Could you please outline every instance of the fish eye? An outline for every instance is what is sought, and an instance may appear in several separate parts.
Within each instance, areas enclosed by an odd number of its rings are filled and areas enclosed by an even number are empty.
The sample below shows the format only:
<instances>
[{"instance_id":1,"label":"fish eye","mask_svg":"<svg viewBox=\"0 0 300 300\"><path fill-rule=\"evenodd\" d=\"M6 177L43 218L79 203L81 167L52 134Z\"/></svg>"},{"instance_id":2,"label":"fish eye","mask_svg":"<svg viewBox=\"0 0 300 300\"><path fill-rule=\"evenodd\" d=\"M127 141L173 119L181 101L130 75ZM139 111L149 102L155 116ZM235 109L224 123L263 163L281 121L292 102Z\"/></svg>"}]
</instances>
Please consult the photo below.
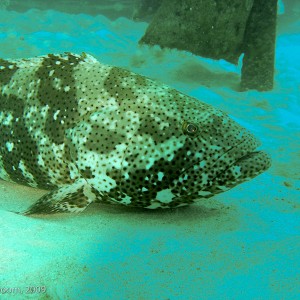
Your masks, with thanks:
<instances>
[{"instance_id":1,"label":"fish eye","mask_svg":"<svg viewBox=\"0 0 300 300\"><path fill-rule=\"evenodd\" d=\"M184 122L183 127L184 132L189 135L192 136L196 135L198 131L198 126L193 123L188 122Z\"/></svg>"}]
</instances>

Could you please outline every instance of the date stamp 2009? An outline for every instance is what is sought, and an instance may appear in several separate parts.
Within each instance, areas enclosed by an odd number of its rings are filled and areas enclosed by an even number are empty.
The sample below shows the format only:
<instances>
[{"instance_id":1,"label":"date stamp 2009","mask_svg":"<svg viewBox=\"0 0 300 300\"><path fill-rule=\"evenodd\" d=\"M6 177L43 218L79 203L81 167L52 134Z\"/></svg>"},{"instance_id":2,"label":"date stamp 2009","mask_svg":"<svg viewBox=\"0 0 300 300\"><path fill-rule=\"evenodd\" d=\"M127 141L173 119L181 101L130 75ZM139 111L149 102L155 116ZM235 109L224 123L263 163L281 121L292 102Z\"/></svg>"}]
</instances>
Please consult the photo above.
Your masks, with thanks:
<instances>
[{"instance_id":1,"label":"date stamp 2009","mask_svg":"<svg viewBox=\"0 0 300 300\"><path fill-rule=\"evenodd\" d=\"M39 294L46 293L47 288L44 286L27 286L25 287L0 287L0 295L3 294L12 294L10 295L19 294Z\"/></svg>"}]
</instances>

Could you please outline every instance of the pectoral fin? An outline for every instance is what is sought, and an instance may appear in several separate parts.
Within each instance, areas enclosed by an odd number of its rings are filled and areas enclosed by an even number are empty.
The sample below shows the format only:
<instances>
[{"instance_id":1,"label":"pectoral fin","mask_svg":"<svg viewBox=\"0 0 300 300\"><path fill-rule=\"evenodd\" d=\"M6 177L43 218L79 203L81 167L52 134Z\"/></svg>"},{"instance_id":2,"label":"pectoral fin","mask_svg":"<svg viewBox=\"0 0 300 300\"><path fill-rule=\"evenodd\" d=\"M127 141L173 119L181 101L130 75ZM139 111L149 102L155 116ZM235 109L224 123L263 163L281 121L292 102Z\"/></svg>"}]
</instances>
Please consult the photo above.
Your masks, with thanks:
<instances>
[{"instance_id":1,"label":"pectoral fin","mask_svg":"<svg viewBox=\"0 0 300 300\"><path fill-rule=\"evenodd\" d=\"M90 187L85 180L80 180L72 184L64 186L50 192L46 194L42 197L27 210L21 214L25 215L38 214L51 214L55 213L76 212L80 212L84 210L89 204L95 200L95 195L91 191Z\"/></svg>"}]
</instances>

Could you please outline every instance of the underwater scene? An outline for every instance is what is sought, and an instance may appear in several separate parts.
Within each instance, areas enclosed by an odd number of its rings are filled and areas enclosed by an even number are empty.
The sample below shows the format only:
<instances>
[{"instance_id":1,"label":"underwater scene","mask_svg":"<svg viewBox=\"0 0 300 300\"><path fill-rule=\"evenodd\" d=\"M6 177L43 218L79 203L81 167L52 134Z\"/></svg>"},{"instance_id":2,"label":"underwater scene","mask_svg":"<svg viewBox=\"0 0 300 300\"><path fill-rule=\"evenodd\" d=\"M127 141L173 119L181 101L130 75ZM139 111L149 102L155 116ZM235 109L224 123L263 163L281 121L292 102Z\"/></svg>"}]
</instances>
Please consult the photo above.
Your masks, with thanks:
<instances>
[{"instance_id":1,"label":"underwater scene","mask_svg":"<svg viewBox=\"0 0 300 300\"><path fill-rule=\"evenodd\" d=\"M300 299L300 20L300 3L296 0L122 0L51 0L0 0L0 291L0 299L131 299L135 300L216 299Z\"/></svg>"}]
</instances>

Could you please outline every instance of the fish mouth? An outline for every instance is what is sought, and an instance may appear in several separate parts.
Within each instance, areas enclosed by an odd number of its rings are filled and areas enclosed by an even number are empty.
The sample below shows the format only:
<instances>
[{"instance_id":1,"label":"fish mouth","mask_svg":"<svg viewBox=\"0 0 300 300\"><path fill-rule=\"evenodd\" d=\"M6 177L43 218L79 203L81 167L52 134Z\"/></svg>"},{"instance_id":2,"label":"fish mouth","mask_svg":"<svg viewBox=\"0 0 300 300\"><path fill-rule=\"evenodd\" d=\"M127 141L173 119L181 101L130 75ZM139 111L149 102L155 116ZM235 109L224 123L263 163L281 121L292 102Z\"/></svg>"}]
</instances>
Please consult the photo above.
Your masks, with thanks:
<instances>
[{"instance_id":1,"label":"fish mouth","mask_svg":"<svg viewBox=\"0 0 300 300\"><path fill-rule=\"evenodd\" d=\"M220 160L224 162L228 158L228 163L225 171L229 168L236 167L236 168L240 167L241 176L244 172L244 176L250 177L250 173L252 175L251 178L252 178L263 172L268 169L271 165L271 159L269 155L265 151L260 149L261 147L261 141L248 131L244 131L243 134L244 137L242 141L236 144L230 149L223 154L224 156L224 160L221 158Z\"/></svg>"},{"instance_id":2,"label":"fish mouth","mask_svg":"<svg viewBox=\"0 0 300 300\"><path fill-rule=\"evenodd\" d=\"M245 132L245 138L241 142L232 147L229 151L225 153L225 157L230 158L226 168L225 173L235 168L236 172L236 177L240 177L239 180L248 180L255 177L266 170L271 166L271 159L269 155L264 150L260 150L261 144L260 140L253 135L249 132ZM239 172L236 171L239 170Z\"/></svg>"},{"instance_id":3,"label":"fish mouth","mask_svg":"<svg viewBox=\"0 0 300 300\"><path fill-rule=\"evenodd\" d=\"M248 180L254 177L267 170L271 165L271 159L269 155L264 150L260 150L261 142L251 134L247 132L247 137L238 143L237 143L222 153L215 161L210 167L209 173L205 168L200 167L203 160L202 158L190 164L182 173L183 174L196 167L200 172L206 172L209 176L211 178L211 182L225 176L229 169L235 168L236 169L240 168L240 179L248 177L244 180Z\"/></svg>"},{"instance_id":4,"label":"fish mouth","mask_svg":"<svg viewBox=\"0 0 300 300\"><path fill-rule=\"evenodd\" d=\"M231 188L243 182L250 180L259 175L268 169L271 165L271 158L267 152L257 149L261 144L255 143L246 150L245 148L241 150L240 145L235 146L230 152L235 152L235 157L234 162L228 164L226 168L220 172L218 174L215 178L213 185L226 190Z\"/></svg>"},{"instance_id":5,"label":"fish mouth","mask_svg":"<svg viewBox=\"0 0 300 300\"><path fill-rule=\"evenodd\" d=\"M260 150L260 142L254 136L249 134L247 140L246 138L227 149L211 164L207 165L206 161L202 159L196 161L182 172L181 176L185 181L185 187L189 185L189 194L196 195L199 199L212 197L212 196L226 191L244 182L252 179L264 172L271 166L271 159L267 152ZM197 174L197 179L195 179L195 174ZM186 193L185 189L182 193ZM179 187L180 192L182 188Z\"/></svg>"},{"instance_id":6,"label":"fish mouth","mask_svg":"<svg viewBox=\"0 0 300 300\"><path fill-rule=\"evenodd\" d=\"M268 153L262 150L256 150L255 148L255 151L248 152L248 153L242 156L238 159L235 161L234 165L239 166L248 166L249 171L254 170L258 171L263 172L268 169L271 165L271 159Z\"/></svg>"},{"instance_id":7,"label":"fish mouth","mask_svg":"<svg viewBox=\"0 0 300 300\"><path fill-rule=\"evenodd\" d=\"M271 166L271 159L267 152L259 149L261 145L260 141L250 134L249 134L247 139L245 139L224 152L215 163L211 172L211 176L212 180L208 183L204 189L214 194L228 190L239 184L252 179L264 172Z\"/></svg>"},{"instance_id":8,"label":"fish mouth","mask_svg":"<svg viewBox=\"0 0 300 300\"><path fill-rule=\"evenodd\" d=\"M201 191L197 194L202 197L208 198L214 195L227 191L244 182L252 179L259 175L268 169L271 165L271 157L264 151L260 151L255 149L247 153L238 158L233 164L228 165L226 169L218 173L218 175Z\"/></svg>"},{"instance_id":9,"label":"fish mouth","mask_svg":"<svg viewBox=\"0 0 300 300\"><path fill-rule=\"evenodd\" d=\"M234 162L236 163L243 162L255 159L255 158L259 158L262 154L266 154L266 152L259 150L254 149L256 150L251 152L250 152L242 156Z\"/></svg>"},{"instance_id":10,"label":"fish mouth","mask_svg":"<svg viewBox=\"0 0 300 300\"><path fill-rule=\"evenodd\" d=\"M226 167L218 172L216 176L210 181L203 190L199 192L199 195L204 195L205 199L211 196L228 190L244 182L252 179L259 175L268 169L271 165L271 159L269 155L265 151L259 150L255 147L254 147L245 153L244 153L238 157ZM241 149L234 149L237 147L239 148L239 144L231 150L239 150Z\"/></svg>"}]
</instances>

